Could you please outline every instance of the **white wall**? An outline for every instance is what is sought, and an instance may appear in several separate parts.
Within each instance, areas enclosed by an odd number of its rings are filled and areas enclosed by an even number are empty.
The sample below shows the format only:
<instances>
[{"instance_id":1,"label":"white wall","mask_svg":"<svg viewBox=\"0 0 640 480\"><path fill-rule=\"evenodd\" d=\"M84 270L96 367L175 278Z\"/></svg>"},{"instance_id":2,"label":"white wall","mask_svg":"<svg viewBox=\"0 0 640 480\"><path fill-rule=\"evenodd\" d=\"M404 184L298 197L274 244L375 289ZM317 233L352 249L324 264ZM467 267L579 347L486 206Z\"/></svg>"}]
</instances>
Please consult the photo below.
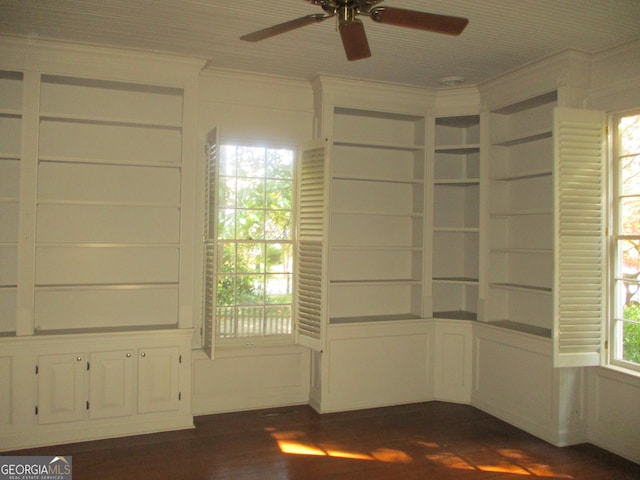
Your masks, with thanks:
<instances>
[{"instance_id":1,"label":"white wall","mask_svg":"<svg viewBox=\"0 0 640 480\"><path fill-rule=\"evenodd\" d=\"M217 126L222 142L239 142L262 143L299 147L312 138L313 110L313 91L310 83L279 78L220 71L204 71L199 88L198 140L202 147L197 150L203 152L207 132ZM193 374L193 411L195 415L294 404L308 403L309 397L309 349L291 345L281 346L257 347L249 346L232 348L218 347L213 361L200 350L194 351ZM199 256L195 270L196 291L201 292L201 256ZM200 347L199 322L196 318L194 347ZM194 302L197 308L201 301L198 295ZM204 162L199 167L201 179ZM198 205L203 205L201 191Z\"/></svg>"},{"instance_id":2,"label":"white wall","mask_svg":"<svg viewBox=\"0 0 640 480\"><path fill-rule=\"evenodd\" d=\"M636 376L606 368L591 368L588 375L588 438L590 442L640 463L640 399L640 375ZM640 40L625 46L599 55L593 61L592 87L588 107L610 113L640 107Z\"/></svg>"}]
</instances>

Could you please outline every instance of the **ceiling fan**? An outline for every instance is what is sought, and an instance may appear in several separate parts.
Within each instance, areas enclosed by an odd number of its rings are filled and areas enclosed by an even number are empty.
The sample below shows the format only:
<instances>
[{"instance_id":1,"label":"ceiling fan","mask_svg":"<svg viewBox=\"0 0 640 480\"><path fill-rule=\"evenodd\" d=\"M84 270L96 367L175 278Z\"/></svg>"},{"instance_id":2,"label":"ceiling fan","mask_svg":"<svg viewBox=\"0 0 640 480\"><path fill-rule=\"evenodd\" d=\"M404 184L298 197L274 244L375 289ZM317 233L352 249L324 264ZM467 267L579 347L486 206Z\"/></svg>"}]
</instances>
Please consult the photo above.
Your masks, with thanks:
<instances>
[{"instance_id":1,"label":"ceiling fan","mask_svg":"<svg viewBox=\"0 0 640 480\"><path fill-rule=\"evenodd\" d=\"M451 35L460 35L468 23L468 19L459 17L422 12L399 8L378 6L383 0L305 0L310 3L321 7L324 13L311 14L247 34L239 38L246 41L255 42L315 23L321 22L329 18L337 17L339 30L347 59L351 61L367 58L371 55L363 23L357 17L361 15L367 16L376 22L392 25Z\"/></svg>"}]
</instances>

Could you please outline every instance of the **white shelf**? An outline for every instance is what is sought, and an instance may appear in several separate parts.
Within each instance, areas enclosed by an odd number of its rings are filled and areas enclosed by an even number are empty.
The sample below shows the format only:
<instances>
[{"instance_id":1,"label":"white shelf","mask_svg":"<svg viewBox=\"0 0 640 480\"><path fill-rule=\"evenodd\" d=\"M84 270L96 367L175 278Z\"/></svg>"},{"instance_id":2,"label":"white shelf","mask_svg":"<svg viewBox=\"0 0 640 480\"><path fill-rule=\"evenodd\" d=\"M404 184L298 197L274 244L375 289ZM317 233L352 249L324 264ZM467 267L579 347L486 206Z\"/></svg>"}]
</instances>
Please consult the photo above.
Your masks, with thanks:
<instances>
[{"instance_id":1,"label":"white shelf","mask_svg":"<svg viewBox=\"0 0 640 480\"><path fill-rule=\"evenodd\" d=\"M502 139L499 139L493 142L492 145L497 146L508 147L531 142L539 140L545 138L552 138L552 133L551 129L544 128L542 129L526 132L522 132L510 137Z\"/></svg>"},{"instance_id":2,"label":"white shelf","mask_svg":"<svg viewBox=\"0 0 640 480\"><path fill-rule=\"evenodd\" d=\"M480 280L476 278L466 277L435 277L432 279L434 283L446 284L467 285L478 285Z\"/></svg>"},{"instance_id":3,"label":"white shelf","mask_svg":"<svg viewBox=\"0 0 640 480\"><path fill-rule=\"evenodd\" d=\"M128 118L106 117L83 115L57 113L41 112L40 119L44 121L78 123L100 125L105 125L120 126L136 128L152 128L176 130L182 130L182 123L165 123L149 122L138 120L133 120Z\"/></svg>"},{"instance_id":4,"label":"white shelf","mask_svg":"<svg viewBox=\"0 0 640 480\"><path fill-rule=\"evenodd\" d=\"M492 217L508 217L529 216L546 215L550 215L553 213L552 210L542 209L533 209L531 210L505 211L501 212L491 212L490 215Z\"/></svg>"},{"instance_id":5,"label":"white shelf","mask_svg":"<svg viewBox=\"0 0 640 480\"><path fill-rule=\"evenodd\" d=\"M491 283L489 287L493 288L516 291L526 292L545 295L550 295L552 292L552 288L520 284L508 283Z\"/></svg>"},{"instance_id":6,"label":"white shelf","mask_svg":"<svg viewBox=\"0 0 640 480\"><path fill-rule=\"evenodd\" d=\"M462 155L476 153L480 152L480 144L458 144L454 145L436 145L435 149L435 153L461 154Z\"/></svg>"},{"instance_id":7,"label":"white shelf","mask_svg":"<svg viewBox=\"0 0 640 480\"><path fill-rule=\"evenodd\" d=\"M493 248L489 250L491 253L502 254L519 254L546 255L553 255L553 249L546 249L524 248Z\"/></svg>"},{"instance_id":8,"label":"white shelf","mask_svg":"<svg viewBox=\"0 0 640 480\"><path fill-rule=\"evenodd\" d=\"M331 179L336 180L357 181L366 182L394 183L416 185L420 185L424 184L424 179L416 179L394 178L393 177L385 178L373 176L364 176L348 175L341 174L337 175L333 175Z\"/></svg>"},{"instance_id":9,"label":"white shelf","mask_svg":"<svg viewBox=\"0 0 640 480\"><path fill-rule=\"evenodd\" d=\"M330 283L337 286L370 286L413 285L419 285L422 283L418 280L408 279L360 279L356 280L331 280Z\"/></svg>"},{"instance_id":10,"label":"white shelf","mask_svg":"<svg viewBox=\"0 0 640 480\"><path fill-rule=\"evenodd\" d=\"M435 233L479 233L481 228L477 227L437 227L432 228Z\"/></svg>"},{"instance_id":11,"label":"white shelf","mask_svg":"<svg viewBox=\"0 0 640 480\"><path fill-rule=\"evenodd\" d=\"M477 313L475 312L460 310L454 311L433 311L433 318L440 319L454 320L471 321L477 321Z\"/></svg>"},{"instance_id":12,"label":"white shelf","mask_svg":"<svg viewBox=\"0 0 640 480\"><path fill-rule=\"evenodd\" d=\"M439 186L439 185L444 186L476 186L480 184L480 179L476 178L462 179L451 178L449 179L437 179L434 181L434 185Z\"/></svg>"},{"instance_id":13,"label":"white shelf","mask_svg":"<svg viewBox=\"0 0 640 480\"><path fill-rule=\"evenodd\" d=\"M7 108L0 108L0 117L6 117L21 118L22 114L21 110L17 109Z\"/></svg>"},{"instance_id":14,"label":"white shelf","mask_svg":"<svg viewBox=\"0 0 640 480\"><path fill-rule=\"evenodd\" d=\"M97 243L79 242L36 242L36 248L165 248L180 248L180 243L141 243L110 243L106 242L102 243L96 242Z\"/></svg>"},{"instance_id":15,"label":"white shelf","mask_svg":"<svg viewBox=\"0 0 640 480\"><path fill-rule=\"evenodd\" d=\"M161 289L178 289L180 285L176 282L158 282L156 283L132 283L126 284L122 283L104 284L71 284L49 285L42 285L36 284L34 288L38 291L47 291L51 292L62 291L93 291L116 290L138 290Z\"/></svg>"},{"instance_id":16,"label":"white shelf","mask_svg":"<svg viewBox=\"0 0 640 480\"><path fill-rule=\"evenodd\" d=\"M38 160L42 162L61 163L80 164L107 165L119 166L144 167L180 168L183 166L179 163L167 162L156 162L135 160L119 159L104 159L66 156L40 155Z\"/></svg>"},{"instance_id":17,"label":"white shelf","mask_svg":"<svg viewBox=\"0 0 640 480\"><path fill-rule=\"evenodd\" d=\"M489 322L487 324L497 327L518 332L532 335L545 338L552 338L552 330L547 328L546 328L509 320L494 320Z\"/></svg>"},{"instance_id":18,"label":"white shelf","mask_svg":"<svg viewBox=\"0 0 640 480\"><path fill-rule=\"evenodd\" d=\"M409 245L393 245L389 246L379 245L333 245L330 249L337 251L362 251L364 250L373 252L374 251L387 251L389 252L400 251L421 252L423 248Z\"/></svg>"},{"instance_id":19,"label":"white shelf","mask_svg":"<svg viewBox=\"0 0 640 480\"><path fill-rule=\"evenodd\" d=\"M77 201L73 200L48 200L38 200L36 205L49 205L72 206L91 206L100 207L104 206L111 207L159 208L173 208L180 209L182 205L178 203L148 202L134 202L112 201L85 201L81 200Z\"/></svg>"},{"instance_id":20,"label":"white shelf","mask_svg":"<svg viewBox=\"0 0 640 480\"><path fill-rule=\"evenodd\" d=\"M410 313L399 313L401 314L377 315L369 315L345 317L332 317L328 320L330 324L345 324L356 323L379 322L390 321L413 320L419 319L421 317Z\"/></svg>"},{"instance_id":21,"label":"white shelf","mask_svg":"<svg viewBox=\"0 0 640 480\"><path fill-rule=\"evenodd\" d=\"M345 210L332 211L332 215L352 215L370 217L418 217L422 217L422 212L377 212L354 210L349 211Z\"/></svg>"},{"instance_id":22,"label":"white shelf","mask_svg":"<svg viewBox=\"0 0 640 480\"><path fill-rule=\"evenodd\" d=\"M424 145L416 144L409 144L386 142L369 141L359 140L354 140L334 138L333 144L343 146L363 147L403 151L421 151L425 149Z\"/></svg>"},{"instance_id":23,"label":"white shelf","mask_svg":"<svg viewBox=\"0 0 640 480\"><path fill-rule=\"evenodd\" d=\"M551 169L540 169L538 170L532 170L526 171L500 176L491 177L493 181L507 182L523 180L548 176L554 175Z\"/></svg>"}]
</instances>

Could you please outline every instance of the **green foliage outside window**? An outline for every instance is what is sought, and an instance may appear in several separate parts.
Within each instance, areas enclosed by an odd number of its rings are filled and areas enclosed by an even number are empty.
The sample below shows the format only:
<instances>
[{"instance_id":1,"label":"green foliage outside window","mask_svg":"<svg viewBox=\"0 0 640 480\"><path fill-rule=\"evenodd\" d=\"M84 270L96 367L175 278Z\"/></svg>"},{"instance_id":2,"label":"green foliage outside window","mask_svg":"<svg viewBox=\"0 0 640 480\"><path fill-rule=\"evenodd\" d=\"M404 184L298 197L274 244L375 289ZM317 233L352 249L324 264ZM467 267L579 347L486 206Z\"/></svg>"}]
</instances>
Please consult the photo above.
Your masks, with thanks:
<instances>
[{"instance_id":1,"label":"green foliage outside window","mask_svg":"<svg viewBox=\"0 0 640 480\"><path fill-rule=\"evenodd\" d=\"M613 340L617 358L640 364L640 214L640 114L621 117L617 130L619 143L618 162L618 192L619 198L617 206L619 237L617 241L618 255L618 273L617 288L621 289L616 301L616 308L621 310L622 318L614 320L618 326L615 330Z\"/></svg>"},{"instance_id":2,"label":"green foliage outside window","mask_svg":"<svg viewBox=\"0 0 640 480\"><path fill-rule=\"evenodd\" d=\"M221 149L218 177L218 225L217 306L218 336L226 337L260 336L286 334L291 333L291 305L293 298L293 150L225 145Z\"/></svg>"},{"instance_id":3,"label":"green foliage outside window","mask_svg":"<svg viewBox=\"0 0 640 480\"><path fill-rule=\"evenodd\" d=\"M623 329L623 359L640 364L640 305L636 302L624 306L624 313L623 317L632 322L625 322Z\"/></svg>"}]
</instances>

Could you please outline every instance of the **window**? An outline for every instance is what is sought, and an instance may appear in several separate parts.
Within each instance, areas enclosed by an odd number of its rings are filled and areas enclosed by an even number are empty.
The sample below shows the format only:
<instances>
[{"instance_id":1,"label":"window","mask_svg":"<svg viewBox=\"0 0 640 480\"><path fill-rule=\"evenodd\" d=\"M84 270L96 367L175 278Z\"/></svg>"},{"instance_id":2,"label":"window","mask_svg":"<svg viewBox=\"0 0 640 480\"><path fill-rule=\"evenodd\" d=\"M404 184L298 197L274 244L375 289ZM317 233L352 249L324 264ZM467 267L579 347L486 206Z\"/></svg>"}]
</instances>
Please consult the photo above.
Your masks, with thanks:
<instances>
[{"instance_id":1,"label":"window","mask_svg":"<svg viewBox=\"0 0 640 480\"><path fill-rule=\"evenodd\" d=\"M612 273L613 293L610 343L611 363L640 371L640 111L615 116L613 120L613 202Z\"/></svg>"},{"instance_id":2,"label":"window","mask_svg":"<svg viewBox=\"0 0 640 480\"><path fill-rule=\"evenodd\" d=\"M291 149L230 145L221 145L217 164L215 214L210 217L216 221L215 327L217 339L241 339L284 336L291 336L292 329L294 221L293 206L295 152Z\"/></svg>"}]
</instances>

